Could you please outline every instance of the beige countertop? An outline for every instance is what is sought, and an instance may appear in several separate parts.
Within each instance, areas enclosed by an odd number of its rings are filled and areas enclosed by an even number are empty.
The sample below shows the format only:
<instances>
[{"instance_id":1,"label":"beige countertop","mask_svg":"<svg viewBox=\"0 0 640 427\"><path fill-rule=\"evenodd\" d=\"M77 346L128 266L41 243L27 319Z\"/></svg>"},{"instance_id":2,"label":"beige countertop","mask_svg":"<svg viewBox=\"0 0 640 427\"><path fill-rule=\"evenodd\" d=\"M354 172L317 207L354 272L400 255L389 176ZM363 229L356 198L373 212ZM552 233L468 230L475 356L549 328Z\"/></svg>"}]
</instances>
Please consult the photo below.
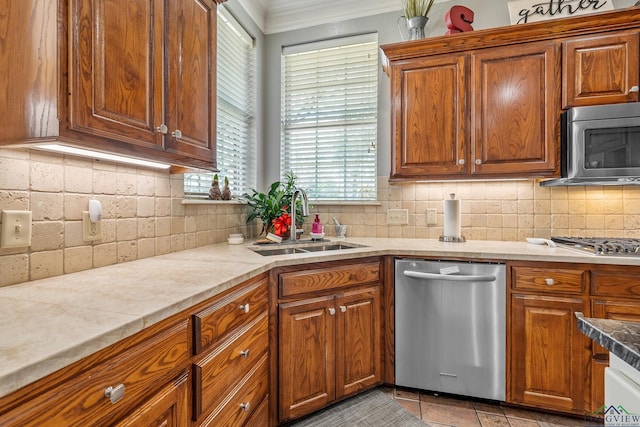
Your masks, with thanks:
<instances>
[{"instance_id":1,"label":"beige countertop","mask_svg":"<svg viewBox=\"0 0 640 427\"><path fill-rule=\"evenodd\" d=\"M383 255L448 257L501 260L518 260L640 265L640 258L618 257L598 257L571 250L530 244L523 242L475 241L461 243L444 243L436 240L422 239L350 238L346 241L368 246L338 251L265 257L253 252L244 245L218 244L91 270L0 288L0 303L3 307L0 313L0 397L5 395L156 323L277 266Z\"/></svg>"}]
</instances>

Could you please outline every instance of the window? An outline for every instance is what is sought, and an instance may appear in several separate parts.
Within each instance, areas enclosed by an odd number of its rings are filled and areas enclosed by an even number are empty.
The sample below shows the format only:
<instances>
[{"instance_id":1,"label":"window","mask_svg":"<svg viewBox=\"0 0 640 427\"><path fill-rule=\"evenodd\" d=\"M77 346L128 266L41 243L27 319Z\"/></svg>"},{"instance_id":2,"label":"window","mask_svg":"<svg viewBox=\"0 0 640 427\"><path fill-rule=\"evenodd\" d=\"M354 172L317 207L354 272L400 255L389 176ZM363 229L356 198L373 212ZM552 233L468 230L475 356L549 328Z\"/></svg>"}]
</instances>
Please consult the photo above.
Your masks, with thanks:
<instances>
[{"instance_id":1,"label":"window","mask_svg":"<svg viewBox=\"0 0 640 427\"><path fill-rule=\"evenodd\" d=\"M310 198L321 200L376 200L377 89L378 85L378 53L377 34L364 35L283 48L281 173L292 171L297 177L298 186L306 189Z\"/></svg>"},{"instance_id":2,"label":"window","mask_svg":"<svg viewBox=\"0 0 640 427\"><path fill-rule=\"evenodd\" d=\"M229 185L233 195L238 196L256 186L255 138L255 48L253 39L224 7L219 7L217 14L218 18L217 37L217 139L216 144L220 183L222 187L225 176L229 179ZM213 173L199 173L197 174L185 174L184 186L185 194L207 194L213 178Z\"/></svg>"}]
</instances>

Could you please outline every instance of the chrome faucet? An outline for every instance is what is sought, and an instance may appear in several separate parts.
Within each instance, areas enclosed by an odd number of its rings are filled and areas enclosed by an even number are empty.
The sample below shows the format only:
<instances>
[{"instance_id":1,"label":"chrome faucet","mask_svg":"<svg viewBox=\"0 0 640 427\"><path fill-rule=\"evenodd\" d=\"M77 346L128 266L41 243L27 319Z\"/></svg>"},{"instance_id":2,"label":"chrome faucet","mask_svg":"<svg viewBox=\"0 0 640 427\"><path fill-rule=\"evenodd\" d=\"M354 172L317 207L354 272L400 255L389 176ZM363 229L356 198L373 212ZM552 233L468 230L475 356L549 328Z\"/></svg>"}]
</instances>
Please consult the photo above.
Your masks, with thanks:
<instances>
[{"instance_id":1,"label":"chrome faucet","mask_svg":"<svg viewBox=\"0 0 640 427\"><path fill-rule=\"evenodd\" d=\"M297 236L296 229L296 201L297 195L300 195L302 202L302 214L307 217L308 213L308 200L306 192L300 188L294 188L291 199L291 218L292 222L290 234L289 239L290 242L295 242Z\"/></svg>"}]
</instances>

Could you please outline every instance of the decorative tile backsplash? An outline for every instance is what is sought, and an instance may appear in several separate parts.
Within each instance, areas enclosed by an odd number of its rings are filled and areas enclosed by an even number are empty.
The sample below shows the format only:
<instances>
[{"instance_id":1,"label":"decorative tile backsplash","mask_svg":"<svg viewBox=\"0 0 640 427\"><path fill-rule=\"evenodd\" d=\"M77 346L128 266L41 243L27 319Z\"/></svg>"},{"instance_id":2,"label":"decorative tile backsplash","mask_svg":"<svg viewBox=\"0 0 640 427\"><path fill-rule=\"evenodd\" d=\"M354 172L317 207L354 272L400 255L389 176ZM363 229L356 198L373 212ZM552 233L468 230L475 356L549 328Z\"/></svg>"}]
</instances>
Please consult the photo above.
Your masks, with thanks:
<instances>
[{"instance_id":1,"label":"decorative tile backsplash","mask_svg":"<svg viewBox=\"0 0 640 427\"><path fill-rule=\"evenodd\" d=\"M31 210L33 214L33 236L30 248L0 249L0 286L4 286L227 241L229 233L241 233L249 238L256 237L260 225L246 226L247 206L237 203L183 204L183 177L166 172L22 149L0 149L0 210ZM348 226L347 236L368 237L438 238L443 233L443 201L452 192L462 201L462 234L469 240L522 240L526 237L547 237L554 235L625 237L640 237L640 187L540 187L535 180L476 182L388 183L388 177L378 177L378 204L331 205L317 204L310 213L319 213L328 236L335 235L332 220L334 216ZM103 240L95 242L83 242L81 215L92 197L100 200L103 207ZM409 225L387 225L387 208L409 210ZM434 226L425 226L427 208L436 209L438 223ZM311 224L305 224L305 230L310 232Z\"/></svg>"}]
</instances>

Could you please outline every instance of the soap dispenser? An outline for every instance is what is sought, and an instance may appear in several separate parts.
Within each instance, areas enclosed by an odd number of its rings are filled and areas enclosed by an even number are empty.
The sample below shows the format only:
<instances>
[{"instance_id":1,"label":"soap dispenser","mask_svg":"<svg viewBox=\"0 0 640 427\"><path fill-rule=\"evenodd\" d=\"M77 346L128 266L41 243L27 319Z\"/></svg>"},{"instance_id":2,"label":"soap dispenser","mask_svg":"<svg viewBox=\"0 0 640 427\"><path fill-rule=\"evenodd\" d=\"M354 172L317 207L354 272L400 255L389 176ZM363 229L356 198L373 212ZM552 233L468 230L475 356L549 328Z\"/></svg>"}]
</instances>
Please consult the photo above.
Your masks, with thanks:
<instances>
[{"instance_id":1,"label":"soap dispenser","mask_svg":"<svg viewBox=\"0 0 640 427\"><path fill-rule=\"evenodd\" d=\"M319 217L319 214L315 213L315 218L312 225L312 233L317 234L318 234L322 233L322 228L323 230L322 224Z\"/></svg>"}]
</instances>

